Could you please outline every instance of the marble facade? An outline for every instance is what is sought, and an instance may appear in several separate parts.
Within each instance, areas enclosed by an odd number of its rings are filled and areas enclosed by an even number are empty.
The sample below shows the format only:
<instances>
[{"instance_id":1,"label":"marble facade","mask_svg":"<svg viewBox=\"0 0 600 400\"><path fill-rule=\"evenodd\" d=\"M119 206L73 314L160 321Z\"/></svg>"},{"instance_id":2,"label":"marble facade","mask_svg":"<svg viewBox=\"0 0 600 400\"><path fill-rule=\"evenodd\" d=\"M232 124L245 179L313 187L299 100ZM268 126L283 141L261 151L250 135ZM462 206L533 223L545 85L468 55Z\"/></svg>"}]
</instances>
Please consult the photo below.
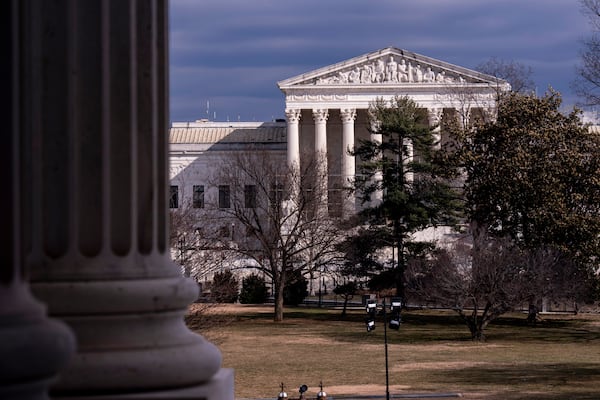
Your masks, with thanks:
<instances>
[{"instance_id":1,"label":"marble facade","mask_svg":"<svg viewBox=\"0 0 600 400\"><path fill-rule=\"evenodd\" d=\"M357 160L347 152L361 139L378 139L369 135L368 107L378 98L389 99L395 96L409 96L421 107L427 110L429 122L435 129L441 142L445 140L439 126L443 118L459 118L463 124L478 116L493 115L497 92L511 89L508 83L482 73L393 47L389 47L278 82L279 89L285 94L285 110L287 121L287 161L290 165L301 162L301 153L327 153L330 191L345 186L355 176ZM355 212L358 206L353 198L345 198L343 210L347 213Z\"/></svg>"}]
</instances>

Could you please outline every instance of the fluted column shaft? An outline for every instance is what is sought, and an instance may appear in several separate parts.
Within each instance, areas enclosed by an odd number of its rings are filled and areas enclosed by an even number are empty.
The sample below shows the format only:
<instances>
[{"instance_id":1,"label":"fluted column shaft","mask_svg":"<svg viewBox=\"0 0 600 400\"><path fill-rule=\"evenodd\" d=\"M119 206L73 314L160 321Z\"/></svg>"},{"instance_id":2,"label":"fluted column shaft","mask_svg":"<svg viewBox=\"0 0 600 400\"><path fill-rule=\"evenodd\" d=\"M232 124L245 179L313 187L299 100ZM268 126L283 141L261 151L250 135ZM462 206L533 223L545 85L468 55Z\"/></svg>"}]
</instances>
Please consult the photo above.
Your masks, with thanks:
<instances>
[{"instance_id":1,"label":"fluted column shaft","mask_svg":"<svg viewBox=\"0 0 600 400\"><path fill-rule=\"evenodd\" d=\"M355 134L354 124L356 117L356 109L340 109L340 115L342 122L342 169L342 188L350 188L354 180L356 171L355 164L355 157L351 153L354 149L355 140L354 139L354 132ZM355 210L355 205L354 194L346 191L343 196L343 213L348 216L354 214Z\"/></svg>"},{"instance_id":2,"label":"fluted column shaft","mask_svg":"<svg viewBox=\"0 0 600 400\"><path fill-rule=\"evenodd\" d=\"M327 132L326 125L329 114L327 109L313 109L313 117L315 125L315 153L327 154Z\"/></svg>"},{"instance_id":3,"label":"fluted column shaft","mask_svg":"<svg viewBox=\"0 0 600 400\"><path fill-rule=\"evenodd\" d=\"M294 166L298 167L300 162L299 129L299 123L301 116L301 109L287 109L285 110L287 121L287 163L290 168Z\"/></svg>"},{"instance_id":4,"label":"fluted column shaft","mask_svg":"<svg viewBox=\"0 0 600 400\"><path fill-rule=\"evenodd\" d=\"M3 216L0 222L1 237L0 244L0 399L47 399L49 385L55 380L60 368L64 367L75 350L75 337L66 325L55 320L47 318L45 306L32 297L27 280L27 272L23 265L23 252L22 227L24 223L22 209L32 194L21 190L22 173L21 162L25 161L20 151L20 140L29 121L28 109L21 94L29 83L20 76L29 67L20 61L31 56L27 35L23 35L27 22L19 17L26 7L23 1L11 0L2 3L0 15L1 24L5 29L2 50L5 73L0 93L6 98L0 111L4 127L3 144L0 148L0 179L8 190L0 199Z\"/></svg>"},{"instance_id":5,"label":"fluted column shaft","mask_svg":"<svg viewBox=\"0 0 600 400\"><path fill-rule=\"evenodd\" d=\"M382 144L382 134L378 133L379 125L378 127L378 122L373 122L371 125L370 141L375 143ZM383 199L383 189L381 188L380 190L376 190L373 194L371 200L371 206L376 206L382 203ZM382 171L376 171L372 179L374 184L381 186L383 179L383 175Z\"/></svg>"},{"instance_id":6,"label":"fluted column shaft","mask_svg":"<svg viewBox=\"0 0 600 400\"><path fill-rule=\"evenodd\" d=\"M434 148L437 149L441 148L441 124L443 109L439 108L429 108L428 111L428 116L429 126L433 128L432 133L434 137Z\"/></svg>"},{"instance_id":7,"label":"fluted column shaft","mask_svg":"<svg viewBox=\"0 0 600 400\"><path fill-rule=\"evenodd\" d=\"M327 109L312 109L315 128L315 156L317 177L316 186L317 184L316 193L321 197L320 201L324 210L327 211L328 199L328 182L327 149L327 129L326 125L329 114Z\"/></svg>"},{"instance_id":8,"label":"fluted column shaft","mask_svg":"<svg viewBox=\"0 0 600 400\"><path fill-rule=\"evenodd\" d=\"M30 84L25 101L29 108L30 121L23 137L24 150L30 154L25 163L24 192L28 194L26 245L27 262L32 272L32 289L48 306L50 314L61 318L75 331L79 349L53 389L57 396L109 394L116 399L119 393L151 393L168 388L200 387L213 380L220 368L221 357L217 348L185 327L183 315L197 294L197 284L181 276L179 268L171 261L168 243L167 168L168 140L168 5L166 0L116 1L87 0L79 1L28 1L23 17L29 24L31 52L24 80ZM203 394L208 399L233 397L233 386L229 393Z\"/></svg>"}]
</instances>

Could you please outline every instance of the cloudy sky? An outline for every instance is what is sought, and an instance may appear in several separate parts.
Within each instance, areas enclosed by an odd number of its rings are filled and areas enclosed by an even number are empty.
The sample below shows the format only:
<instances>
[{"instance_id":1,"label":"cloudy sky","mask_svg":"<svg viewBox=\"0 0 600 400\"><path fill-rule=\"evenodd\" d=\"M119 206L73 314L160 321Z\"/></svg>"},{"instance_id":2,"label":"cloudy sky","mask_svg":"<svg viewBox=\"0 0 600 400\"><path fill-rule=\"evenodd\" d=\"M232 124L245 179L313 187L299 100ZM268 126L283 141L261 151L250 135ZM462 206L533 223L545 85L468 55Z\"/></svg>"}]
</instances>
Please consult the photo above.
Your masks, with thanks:
<instances>
[{"instance_id":1,"label":"cloudy sky","mask_svg":"<svg viewBox=\"0 0 600 400\"><path fill-rule=\"evenodd\" d=\"M551 86L562 93L565 105L575 104L578 100L569 87L576 75L582 39L592 31L587 18L582 14L579 0L170 0L170 81L171 121L191 121L202 118L220 121L266 121L284 117L284 96L277 86L278 81L376 50L392 46L472 69L492 57L516 61L532 68L539 95Z\"/></svg>"}]
</instances>

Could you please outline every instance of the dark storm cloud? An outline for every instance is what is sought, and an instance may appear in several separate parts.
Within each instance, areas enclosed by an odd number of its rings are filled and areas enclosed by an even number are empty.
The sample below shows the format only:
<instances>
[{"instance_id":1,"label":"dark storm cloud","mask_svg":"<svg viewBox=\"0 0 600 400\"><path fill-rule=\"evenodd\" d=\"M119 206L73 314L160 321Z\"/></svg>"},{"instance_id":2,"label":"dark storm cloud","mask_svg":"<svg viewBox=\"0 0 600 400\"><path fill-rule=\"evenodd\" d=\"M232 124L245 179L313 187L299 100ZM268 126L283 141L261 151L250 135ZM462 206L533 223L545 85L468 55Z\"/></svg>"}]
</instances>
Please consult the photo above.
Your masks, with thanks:
<instances>
[{"instance_id":1,"label":"dark storm cloud","mask_svg":"<svg viewBox=\"0 0 600 400\"><path fill-rule=\"evenodd\" d=\"M550 85L562 92L566 102L574 104L575 100L568 88L575 75L574 68L578 61L580 41L589 30L586 18L582 15L577 1L553 0L514 1L510 0L402 0L196 0L171 0L171 119L179 121L206 117L206 101L210 101L211 119L217 111L217 119L266 120L283 117L284 99L276 85L277 81L389 46L394 46L472 69L492 56L517 61L532 67L538 88L542 93Z\"/></svg>"}]
</instances>

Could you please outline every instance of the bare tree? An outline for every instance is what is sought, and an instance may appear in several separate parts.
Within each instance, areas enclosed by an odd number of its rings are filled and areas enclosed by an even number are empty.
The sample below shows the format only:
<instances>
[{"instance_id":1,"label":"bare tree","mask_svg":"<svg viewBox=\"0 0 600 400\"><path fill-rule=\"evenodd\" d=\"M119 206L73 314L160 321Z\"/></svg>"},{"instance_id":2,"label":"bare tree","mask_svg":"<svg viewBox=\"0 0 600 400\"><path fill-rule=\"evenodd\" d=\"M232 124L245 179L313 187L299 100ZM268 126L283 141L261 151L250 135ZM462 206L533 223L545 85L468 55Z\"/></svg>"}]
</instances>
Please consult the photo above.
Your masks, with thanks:
<instances>
[{"instance_id":1,"label":"bare tree","mask_svg":"<svg viewBox=\"0 0 600 400\"><path fill-rule=\"evenodd\" d=\"M581 0L582 9L583 13L589 17L590 24L592 31L588 38L583 40L583 48L580 53L581 63L577 68L578 76L573 83L573 87L575 91L583 100L583 105L592 107L600 105L600 0Z\"/></svg>"},{"instance_id":2,"label":"bare tree","mask_svg":"<svg viewBox=\"0 0 600 400\"><path fill-rule=\"evenodd\" d=\"M525 93L530 93L535 91L535 84L531 77L533 72L531 67L515 61L513 60L504 60L496 57L492 57L474 68L478 71L506 81L511 85L511 90L514 92Z\"/></svg>"},{"instance_id":3,"label":"bare tree","mask_svg":"<svg viewBox=\"0 0 600 400\"><path fill-rule=\"evenodd\" d=\"M298 271L307 274L330 264L339 257L335 245L344 236L338 221L329 217L326 200L326 186L319 183L326 182L325 169L319 166L320 158L303 157L301 166L288 167L284 160L266 152L256 151L239 152L215 176L215 183L228 191L228 200L220 199L221 204L214 214L213 222L223 225L234 222L236 229L233 239L236 245L232 248L239 256L253 260L251 267L261 271L272 280L274 295L274 321L283 321L283 290L288 280Z\"/></svg>"},{"instance_id":4,"label":"bare tree","mask_svg":"<svg viewBox=\"0 0 600 400\"><path fill-rule=\"evenodd\" d=\"M473 236L467 236L446 249L439 250L433 258L417 260L418 265L411 265L409 272L411 279L410 289L418 297L455 310L468 327L473 340L485 340L485 328L493 321L504 314L529 304L528 320L535 323L540 304L543 299L575 303L586 299L593 289L595 279L590 279L589 272L565 253L547 246L525 249L509 238L501 238L489 235L488 229L473 228Z\"/></svg>"},{"instance_id":5,"label":"bare tree","mask_svg":"<svg viewBox=\"0 0 600 400\"><path fill-rule=\"evenodd\" d=\"M234 257L234 253L231 248L231 240L222 237L216 226L206 223L206 213L203 209L195 208L184 194L185 185L181 184L180 200L176 208L170 209L170 246L173 260L181 266L183 275L194 278L200 285L211 280L214 273L223 270L225 266L230 266Z\"/></svg>"},{"instance_id":6,"label":"bare tree","mask_svg":"<svg viewBox=\"0 0 600 400\"><path fill-rule=\"evenodd\" d=\"M522 252L508 239L485 237L481 232L474 236L473 243L463 241L456 243L449 250L440 250L433 260L421 260L422 264L415 268L411 288L418 294L442 306L449 307L455 310L468 327L473 340L485 340L484 331L490 322L521 304L528 295L522 290L527 281L523 272L527 270L527 262Z\"/></svg>"}]
</instances>

